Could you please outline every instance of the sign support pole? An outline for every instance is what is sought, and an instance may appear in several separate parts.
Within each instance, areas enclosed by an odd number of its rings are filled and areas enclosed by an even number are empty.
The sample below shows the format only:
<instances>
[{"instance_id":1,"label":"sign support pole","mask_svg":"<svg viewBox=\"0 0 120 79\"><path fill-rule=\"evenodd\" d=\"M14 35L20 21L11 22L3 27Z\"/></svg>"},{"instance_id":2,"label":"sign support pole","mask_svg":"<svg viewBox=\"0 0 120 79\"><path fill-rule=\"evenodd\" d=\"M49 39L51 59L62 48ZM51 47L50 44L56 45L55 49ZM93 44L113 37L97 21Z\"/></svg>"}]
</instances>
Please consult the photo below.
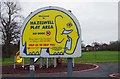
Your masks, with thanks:
<instances>
[{"instance_id":1,"label":"sign support pole","mask_svg":"<svg viewBox=\"0 0 120 79\"><path fill-rule=\"evenodd\" d=\"M54 58L54 67L58 66L57 65L56 58Z\"/></svg>"},{"instance_id":2,"label":"sign support pole","mask_svg":"<svg viewBox=\"0 0 120 79\"><path fill-rule=\"evenodd\" d=\"M14 70L16 67L16 56L14 56Z\"/></svg>"},{"instance_id":3,"label":"sign support pole","mask_svg":"<svg viewBox=\"0 0 120 79\"><path fill-rule=\"evenodd\" d=\"M34 58L30 58L30 63L29 70L30 68L29 77L34 77L35 76L34 73L35 69L34 62Z\"/></svg>"},{"instance_id":4,"label":"sign support pole","mask_svg":"<svg viewBox=\"0 0 120 79\"><path fill-rule=\"evenodd\" d=\"M68 77L72 77L72 58L67 58L68 62L67 69Z\"/></svg>"},{"instance_id":5,"label":"sign support pole","mask_svg":"<svg viewBox=\"0 0 120 79\"><path fill-rule=\"evenodd\" d=\"M42 68L43 64L43 58L41 56L40 61L40 68Z\"/></svg>"},{"instance_id":6,"label":"sign support pole","mask_svg":"<svg viewBox=\"0 0 120 79\"><path fill-rule=\"evenodd\" d=\"M24 59L23 57L22 64L23 69L25 66Z\"/></svg>"}]
</instances>

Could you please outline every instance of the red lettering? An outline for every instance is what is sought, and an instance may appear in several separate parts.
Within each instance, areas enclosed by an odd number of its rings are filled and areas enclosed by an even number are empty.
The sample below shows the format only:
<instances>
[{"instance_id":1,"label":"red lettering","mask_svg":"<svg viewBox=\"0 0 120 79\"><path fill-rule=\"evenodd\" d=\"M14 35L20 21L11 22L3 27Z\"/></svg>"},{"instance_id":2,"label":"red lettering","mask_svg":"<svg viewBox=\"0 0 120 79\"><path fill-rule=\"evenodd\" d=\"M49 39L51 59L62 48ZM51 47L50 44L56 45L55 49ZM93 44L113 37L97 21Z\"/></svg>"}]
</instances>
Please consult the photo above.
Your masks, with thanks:
<instances>
[{"instance_id":1,"label":"red lettering","mask_svg":"<svg viewBox=\"0 0 120 79\"><path fill-rule=\"evenodd\" d=\"M47 42L50 42L50 40L47 40Z\"/></svg>"},{"instance_id":2,"label":"red lettering","mask_svg":"<svg viewBox=\"0 0 120 79\"><path fill-rule=\"evenodd\" d=\"M34 46L34 44L29 44L29 46Z\"/></svg>"},{"instance_id":3,"label":"red lettering","mask_svg":"<svg viewBox=\"0 0 120 79\"><path fill-rule=\"evenodd\" d=\"M43 46L48 46L50 44L43 44Z\"/></svg>"},{"instance_id":4,"label":"red lettering","mask_svg":"<svg viewBox=\"0 0 120 79\"><path fill-rule=\"evenodd\" d=\"M42 46L42 44L39 44L39 46Z\"/></svg>"},{"instance_id":5,"label":"red lettering","mask_svg":"<svg viewBox=\"0 0 120 79\"><path fill-rule=\"evenodd\" d=\"M50 44L50 46L55 46L55 44Z\"/></svg>"},{"instance_id":6,"label":"red lettering","mask_svg":"<svg viewBox=\"0 0 120 79\"><path fill-rule=\"evenodd\" d=\"M43 40L40 40L40 42L43 42Z\"/></svg>"},{"instance_id":7,"label":"red lettering","mask_svg":"<svg viewBox=\"0 0 120 79\"><path fill-rule=\"evenodd\" d=\"M35 44L35 46L38 46L38 44Z\"/></svg>"}]
</instances>

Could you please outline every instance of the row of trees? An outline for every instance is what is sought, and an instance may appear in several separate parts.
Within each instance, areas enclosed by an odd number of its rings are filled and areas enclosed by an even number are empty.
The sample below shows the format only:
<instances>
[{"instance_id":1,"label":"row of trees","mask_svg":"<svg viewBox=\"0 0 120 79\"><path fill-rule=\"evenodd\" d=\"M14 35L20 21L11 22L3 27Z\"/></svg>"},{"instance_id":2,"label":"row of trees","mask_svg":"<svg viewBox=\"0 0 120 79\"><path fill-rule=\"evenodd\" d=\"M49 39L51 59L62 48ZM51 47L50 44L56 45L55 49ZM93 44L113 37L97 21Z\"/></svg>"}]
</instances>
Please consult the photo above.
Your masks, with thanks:
<instances>
[{"instance_id":1,"label":"row of trees","mask_svg":"<svg viewBox=\"0 0 120 79\"><path fill-rule=\"evenodd\" d=\"M85 46L83 43L82 46L83 51L120 51L120 41L111 41L109 44L103 43L94 42L90 45Z\"/></svg>"},{"instance_id":2,"label":"row of trees","mask_svg":"<svg viewBox=\"0 0 120 79\"><path fill-rule=\"evenodd\" d=\"M8 57L10 57L11 54L13 49L15 46L12 44L18 41L20 32L20 27L24 18L20 13L21 9L20 4L16 1L11 1L13 0L9 1L1 2L0 7L1 5L0 18L0 31L2 34L2 44L3 44L2 48L2 52L5 52L1 55Z\"/></svg>"}]
</instances>

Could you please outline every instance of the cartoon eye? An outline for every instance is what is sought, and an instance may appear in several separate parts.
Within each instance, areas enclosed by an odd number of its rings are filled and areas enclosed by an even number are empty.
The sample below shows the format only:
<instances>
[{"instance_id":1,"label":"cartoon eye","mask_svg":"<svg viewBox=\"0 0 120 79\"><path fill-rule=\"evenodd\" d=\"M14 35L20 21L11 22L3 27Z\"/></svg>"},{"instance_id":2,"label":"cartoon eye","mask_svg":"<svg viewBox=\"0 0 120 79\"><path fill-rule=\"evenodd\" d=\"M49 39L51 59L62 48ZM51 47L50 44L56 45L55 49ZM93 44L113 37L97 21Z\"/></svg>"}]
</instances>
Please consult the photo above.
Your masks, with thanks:
<instances>
[{"instance_id":1,"label":"cartoon eye","mask_svg":"<svg viewBox=\"0 0 120 79\"><path fill-rule=\"evenodd\" d=\"M70 22L66 24L68 26L66 27L71 27L72 26L72 22L71 24Z\"/></svg>"}]
</instances>

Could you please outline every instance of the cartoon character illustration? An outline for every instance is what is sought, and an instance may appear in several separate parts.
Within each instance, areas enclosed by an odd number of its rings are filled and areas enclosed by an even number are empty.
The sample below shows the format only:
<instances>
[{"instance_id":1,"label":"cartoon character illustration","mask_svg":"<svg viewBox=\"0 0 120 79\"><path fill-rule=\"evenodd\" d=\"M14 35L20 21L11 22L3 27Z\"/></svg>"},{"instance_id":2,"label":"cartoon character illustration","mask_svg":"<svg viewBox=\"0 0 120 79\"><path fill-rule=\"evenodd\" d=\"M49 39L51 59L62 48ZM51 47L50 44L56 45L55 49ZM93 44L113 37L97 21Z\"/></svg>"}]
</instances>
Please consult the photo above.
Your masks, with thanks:
<instances>
[{"instance_id":1,"label":"cartoon character illustration","mask_svg":"<svg viewBox=\"0 0 120 79\"><path fill-rule=\"evenodd\" d=\"M27 22L26 27L25 27L23 32L22 33L22 37L23 53L25 53L27 55L40 55L43 49L47 51L44 53L49 53L49 55L64 55L64 53L68 54L70 55L74 53L79 37L78 29L75 22L74 23L73 19L63 12L56 10L51 10L49 11L44 11L37 14ZM44 15L45 14L47 15Z\"/></svg>"}]
</instances>

